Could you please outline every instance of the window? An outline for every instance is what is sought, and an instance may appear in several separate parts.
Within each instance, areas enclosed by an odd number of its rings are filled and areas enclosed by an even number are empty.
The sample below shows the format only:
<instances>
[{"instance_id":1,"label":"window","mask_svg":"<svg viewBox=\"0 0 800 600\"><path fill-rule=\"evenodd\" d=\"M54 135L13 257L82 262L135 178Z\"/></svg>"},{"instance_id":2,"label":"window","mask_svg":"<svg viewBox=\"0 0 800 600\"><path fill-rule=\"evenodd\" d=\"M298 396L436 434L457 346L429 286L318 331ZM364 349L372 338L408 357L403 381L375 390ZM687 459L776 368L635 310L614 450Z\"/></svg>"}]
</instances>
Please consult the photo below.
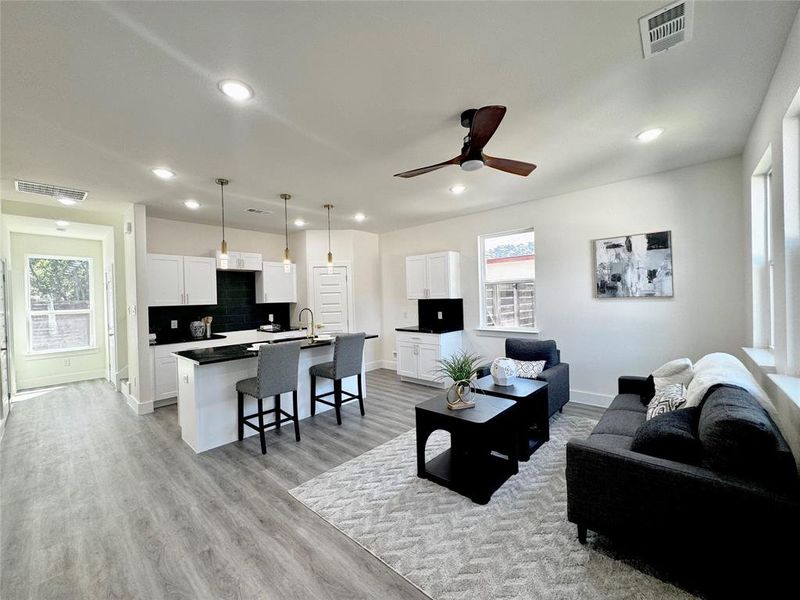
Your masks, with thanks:
<instances>
[{"instance_id":1,"label":"window","mask_svg":"<svg viewBox=\"0 0 800 600\"><path fill-rule=\"evenodd\" d=\"M481 326L485 327L534 329L536 324L535 315L535 250L533 229L479 236L481 296Z\"/></svg>"},{"instance_id":2,"label":"window","mask_svg":"<svg viewBox=\"0 0 800 600\"><path fill-rule=\"evenodd\" d=\"M768 273L768 295L767 306L769 325L768 347L774 351L775 345L775 273L774 275L773 213L771 192L772 178L772 170L770 170L763 176L765 207L765 217L766 257Z\"/></svg>"},{"instance_id":3,"label":"window","mask_svg":"<svg viewBox=\"0 0 800 600\"><path fill-rule=\"evenodd\" d=\"M57 352L90 348L94 346L91 258L75 257L26 256L26 274L28 305L28 328L29 350L34 353Z\"/></svg>"}]
</instances>

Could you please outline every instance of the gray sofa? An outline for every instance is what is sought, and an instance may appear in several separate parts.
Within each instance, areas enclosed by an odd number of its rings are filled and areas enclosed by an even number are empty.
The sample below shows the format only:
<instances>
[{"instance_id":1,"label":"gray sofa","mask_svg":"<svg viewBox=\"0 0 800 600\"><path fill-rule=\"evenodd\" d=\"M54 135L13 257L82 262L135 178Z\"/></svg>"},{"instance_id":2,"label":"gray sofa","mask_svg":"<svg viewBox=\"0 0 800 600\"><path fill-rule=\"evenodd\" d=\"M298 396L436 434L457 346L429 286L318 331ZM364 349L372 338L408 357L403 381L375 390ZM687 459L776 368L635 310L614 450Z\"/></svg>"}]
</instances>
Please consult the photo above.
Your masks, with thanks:
<instances>
[{"instance_id":1,"label":"gray sofa","mask_svg":"<svg viewBox=\"0 0 800 600\"><path fill-rule=\"evenodd\" d=\"M507 338L505 342L505 356L512 359L524 361L532 361L545 360L545 369L537 379L548 382L548 389L549 416L552 416L556 411L560 411L569 400L569 364L561 362L561 354L554 340L532 340L520 338ZM490 365L480 368L477 374L479 378L490 374Z\"/></svg>"},{"instance_id":2,"label":"gray sofa","mask_svg":"<svg viewBox=\"0 0 800 600\"><path fill-rule=\"evenodd\" d=\"M647 450L655 456L637 451L642 443L649 391L648 380L639 376L619 378L619 393L587 439L570 439L566 448L567 519L577 525L579 542L586 543L587 529L611 538L621 538L649 551L673 547L683 567L693 567L717 591L728 584L737 594L746 588L757 590L761 598L767 586L773 591L782 589L781 578L790 572L781 548L786 543L796 544L800 533L800 490L795 462L783 436L758 402L743 389L724 385L710 388L700 407L680 410L650 419L696 419L693 428Z\"/></svg>"}]
</instances>

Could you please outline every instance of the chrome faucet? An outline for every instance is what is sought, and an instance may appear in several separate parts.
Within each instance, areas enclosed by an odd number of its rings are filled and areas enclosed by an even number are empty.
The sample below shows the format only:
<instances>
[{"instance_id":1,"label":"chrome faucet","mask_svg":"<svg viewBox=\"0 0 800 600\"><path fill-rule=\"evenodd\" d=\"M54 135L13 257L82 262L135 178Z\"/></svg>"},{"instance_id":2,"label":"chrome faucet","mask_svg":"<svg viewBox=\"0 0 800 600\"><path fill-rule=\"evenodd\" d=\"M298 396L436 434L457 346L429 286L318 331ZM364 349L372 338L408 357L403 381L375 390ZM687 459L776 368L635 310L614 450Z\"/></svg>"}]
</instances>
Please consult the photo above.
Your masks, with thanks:
<instances>
[{"instance_id":1,"label":"chrome faucet","mask_svg":"<svg viewBox=\"0 0 800 600\"><path fill-rule=\"evenodd\" d=\"M302 316L305 311L308 311L310 315L310 328L307 328L307 338L313 340L314 336L315 327L314 316L313 312L310 308L306 307L301 310L298 315L299 322L302 326Z\"/></svg>"}]
</instances>

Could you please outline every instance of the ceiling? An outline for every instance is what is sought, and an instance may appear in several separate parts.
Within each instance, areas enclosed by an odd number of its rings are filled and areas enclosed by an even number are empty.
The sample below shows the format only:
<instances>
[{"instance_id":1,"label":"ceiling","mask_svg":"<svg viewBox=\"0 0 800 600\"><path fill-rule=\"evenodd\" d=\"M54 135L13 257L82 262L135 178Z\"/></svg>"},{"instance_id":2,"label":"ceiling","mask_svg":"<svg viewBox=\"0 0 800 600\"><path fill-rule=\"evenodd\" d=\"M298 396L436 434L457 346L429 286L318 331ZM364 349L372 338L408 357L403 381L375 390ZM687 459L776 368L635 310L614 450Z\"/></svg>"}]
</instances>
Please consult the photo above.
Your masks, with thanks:
<instances>
[{"instance_id":1,"label":"ceiling","mask_svg":"<svg viewBox=\"0 0 800 600\"><path fill-rule=\"evenodd\" d=\"M282 192L292 193L289 218L303 217L311 227L325 227L324 203L333 203L333 225L381 232L740 154L799 6L795 2L696 2L694 40L648 60L642 58L637 19L666 2L405 3L149 2L125 3L3 2L2 6L0 103L2 199L53 202L14 191L14 178L89 190L84 208L115 211L125 203L145 203L150 215L207 223L219 222L219 193L213 178L226 177L227 224L252 230L283 232ZM467 173L454 166L412 179L393 178L392 174L457 156L464 133L457 118L462 110L489 104L507 105L508 115L485 150L492 155L537 163L538 167L527 179L487 169ZM255 89L255 99L238 105L218 92L217 82L226 78L242 79ZM644 146L633 135L652 126L666 128L659 140ZM151 175L151 167L167 164L178 176L167 183ZM188 198L198 199L202 208L192 213L181 204ZM447 192L455 182L469 186L460 197ZM266 215L248 215L250 206L274 212ZM360 225L351 218L359 210L368 216Z\"/></svg>"}]
</instances>

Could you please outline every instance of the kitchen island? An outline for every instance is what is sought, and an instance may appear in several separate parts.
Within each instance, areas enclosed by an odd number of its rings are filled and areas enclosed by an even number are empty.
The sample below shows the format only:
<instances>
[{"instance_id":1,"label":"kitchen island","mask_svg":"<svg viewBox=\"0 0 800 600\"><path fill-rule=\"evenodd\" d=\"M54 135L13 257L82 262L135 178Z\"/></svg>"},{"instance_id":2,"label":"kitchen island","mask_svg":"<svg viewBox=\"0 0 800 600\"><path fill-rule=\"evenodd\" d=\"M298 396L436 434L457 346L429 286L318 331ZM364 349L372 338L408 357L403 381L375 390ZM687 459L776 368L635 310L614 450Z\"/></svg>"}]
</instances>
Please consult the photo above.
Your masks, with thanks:
<instances>
[{"instance_id":1,"label":"kitchen island","mask_svg":"<svg viewBox=\"0 0 800 600\"><path fill-rule=\"evenodd\" d=\"M237 405L236 382L257 375L258 352L248 349L252 344L238 344L181 351L175 353L178 365L178 416L183 441L198 453L238 440ZM333 340L312 340L303 339L298 370L298 415L301 420L310 416L310 382L309 369L312 365L333 361ZM317 378L317 394L323 394L333 390L332 380ZM356 377L343 380L343 390L355 393L357 389ZM245 415L256 412L256 400L245 395ZM274 398L264 398L264 409L274 408ZM328 406L317 402L317 413L333 409ZM366 398L366 381L362 359L363 392ZM246 437L257 433L248 428L245 432ZM373 334L365 336L367 340L379 337Z\"/></svg>"}]
</instances>

